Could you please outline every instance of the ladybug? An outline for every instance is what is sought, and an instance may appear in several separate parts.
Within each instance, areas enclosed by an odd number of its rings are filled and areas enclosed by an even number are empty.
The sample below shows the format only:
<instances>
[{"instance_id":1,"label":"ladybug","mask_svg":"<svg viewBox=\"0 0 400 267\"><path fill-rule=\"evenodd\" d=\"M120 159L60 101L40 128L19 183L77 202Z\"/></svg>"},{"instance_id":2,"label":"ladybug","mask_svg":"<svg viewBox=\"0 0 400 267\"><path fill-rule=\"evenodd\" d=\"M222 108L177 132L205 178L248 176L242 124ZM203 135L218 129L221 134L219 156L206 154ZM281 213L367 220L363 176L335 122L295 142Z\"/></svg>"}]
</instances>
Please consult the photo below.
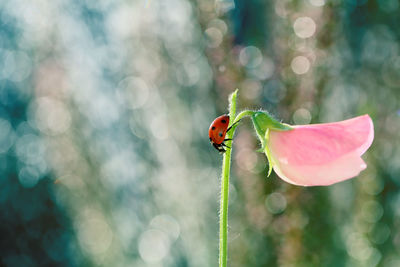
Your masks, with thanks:
<instances>
[{"instance_id":1,"label":"ladybug","mask_svg":"<svg viewBox=\"0 0 400 267\"><path fill-rule=\"evenodd\" d=\"M239 121L235 123L228 128L229 124L230 118L229 116L225 114L216 118L211 124L209 128L209 138L212 145L221 153L227 152L226 151L224 147L226 147L230 148L223 142L228 141L233 139L225 139L225 136L228 131L232 128L232 126L239 122Z\"/></svg>"}]
</instances>

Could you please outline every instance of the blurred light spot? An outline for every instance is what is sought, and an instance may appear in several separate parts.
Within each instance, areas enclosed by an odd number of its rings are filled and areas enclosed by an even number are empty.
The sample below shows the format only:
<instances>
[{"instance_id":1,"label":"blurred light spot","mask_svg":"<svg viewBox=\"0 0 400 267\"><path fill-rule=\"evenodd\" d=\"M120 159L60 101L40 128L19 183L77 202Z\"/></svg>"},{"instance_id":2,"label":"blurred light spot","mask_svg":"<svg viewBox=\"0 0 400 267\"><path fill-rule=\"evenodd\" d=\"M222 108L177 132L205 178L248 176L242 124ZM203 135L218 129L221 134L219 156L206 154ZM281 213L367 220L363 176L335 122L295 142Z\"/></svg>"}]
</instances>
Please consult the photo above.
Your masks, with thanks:
<instances>
[{"instance_id":1,"label":"blurred light spot","mask_svg":"<svg viewBox=\"0 0 400 267\"><path fill-rule=\"evenodd\" d=\"M296 35L301 38L308 38L314 35L314 34L316 30L316 25L314 21L314 20L309 17L300 17L296 19L293 25L293 29L294 29Z\"/></svg>"},{"instance_id":2,"label":"blurred light spot","mask_svg":"<svg viewBox=\"0 0 400 267\"><path fill-rule=\"evenodd\" d=\"M384 264L382 264L382 266L387 267L399 267L400 265L400 256L390 255L388 256L386 256L385 259Z\"/></svg>"},{"instance_id":3,"label":"blurred light spot","mask_svg":"<svg viewBox=\"0 0 400 267\"><path fill-rule=\"evenodd\" d=\"M139 17L139 10L128 4L122 4L116 7L109 9L110 15L108 16L107 27L110 33L110 34L114 34L123 39L128 37L138 31L138 27L140 27Z\"/></svg>"},{"instance_id":4,"label":"blurred light spot","mask_svg":"<svg viewBox=\"0 0 400 267\"><path fill-rule=\"evenodd\" d=\"M191 22L189 18L193 17L192 16L192 7L190 3L186 1L179 0L175 0L173 1L169 1L168 4L162 5L159 6L163 9L161 13L165 13L166 14L162 14L167 21L167 22L172 23L177 26L188 24ZM180 29L175 28L175 30L179 30L179 35L180 34L182 33L180 31L186 29L182 27L179 27L182 29ZM167 34L171 35L172 34L168 32ZM165 28L168 29L170 28ZM176 31L175 34L176 36Z\"/></svg>"},{"instance_id":5,"label":"blurred light spot","mask_svg":"<svg viewBox=\"0 0 400 267\"><path fill-rule=\"evenodd\" d=\"M0 65L0 79L9 79L12 74L14 73L16 66L16 64L14 54L12 51L2 50L0 50L0 58L1 56Z\"/></svg>"},{"instance_id":6,"label":"blurred light spot","mask_svg":"<svg viewBox=\"0 0 400 267\"><path fill-rule=\"evenodd\" d=\"M61 183L69 188L69 189L74 190L79 190L85 187L82 179L79 177L75 175L65 175L65 176L58 178L54 183L56 184Z\"/></svg>"},{"instance_id":7,"label":"blurred light spot","mask_svg":"<svg viewBox=\"0 0 400 267\"><path fill-rule=\"evenodd\" d=\"M386 24L380 24L373 27L367 29L362 39L363 47L361 59L364 64L381 64L396 58L398 56L397 52L398 46L396 42L396 38L393 32ZM374 81L367 75L365 75L365 78Z\"/></svg>"},{"instance_id":8,"label":"blurred light spot","mask_svg":"<svg viewBox=\"0 0 400 267\"><path fill-rule=\"evenodd\" d=\"M154 137L158 138L156 139L164 140L168 138L169 134L168 125L164 116L154 116L151 122L150 127L152 133Z\"/></svg>"},{"instance_id":9,"label":"blurred light spot","mask_svg":"<svg viewBox=\"0 0 400 267\"><path fill-rule=\"evenodd\" d=\"M309 0L310 4L314 6L320 7L325 5L325 0Z\"/></svg>"},{"instance_id":10,"label":"blurred light spot","mask_svg":"<svg viewBox=\"0 0 400 267\"><path fill-rule=\"evenodd\" d=\"M235 4L234 0L217 0L215 4L216 8L216 10L219 12L217 13L223 14L235 8Z\"/></svg>"},{"instance_id":11,"label":"blurred light spot","mask_svg":"<svg viewBox=\"0 0 400 267\"><path fill-rule=\"evenodd\" d=\"M259 66L255 68L250 69L250 73L260 80L265 80L269 78L273 75L275 68L275 66L272 60L268 58L265 58Z\"/></svg>"},{"instance_id":12,"label":"blurred light spot","mask_svg":"<svg viewBox=\"0 0 400 267\"><path fill-rule=\"evenodd\" d=\"M24 80L30 75L32 67L32 63L30 58L27 54L23 52L17 51L14 55L15 59L16 67L14 72L10 78L12 81L19 82Z\"/></svg>"},{"instance_id":13,"label":"blurred light spot","mask_svg":"<svg viewBox=\"0 0 400 267\"><path fill-rule=\"evenodd\" d=\"M16 152L19 159L24 162L33 165L39 163L43 161L44 155L46 149L45 145L39 137L35 135L31 134L27 134L20 137L18 138L16 142Z\"/></svg>"},{"instance_id":14,"label":"blurred light spot","mask_svg":"<svg viewBox=\"0 0 400 267\"><path fill-rule=\"evenodd\" d=\"M258 158L258 162L257 165L250 171L254 174L265 174L265 168L268 164L267 160L265 159L267 158L262 157L260 158L262 159Z\"/></svg>"},{"instance_id":15,"label":"blurred light spot","mask_svg":"<svg viewBox=\"0 0 400 267\"><path fill-rule=\"evenodd\" d=\"M129 249L133 242L137 239L140 232L143 228L143 224L135 212L135 209L133 209L128 205L120 205L116 208L113 209L113 217L118 226L117 226L115 230L118 234L119 239L124 247L124 248ZM121 203L126 203L126 201L130 204L133 199L131 195Z\"/></svg>"},{"instance_id":16,"label":"blurred light spot","mask_svg":"<svg viewBox=\"0 0 400 267\"><path fill-rule=\"evenodd\" d=\"M131 116L129 120L129 126L132 133L137 137L141 139L145 139L146 137L146 131L143 127L139 127L139 125L136 121L135 117Z\"/></svg>"},{"instance_id":17,"label":"blurred light spot","mask_svg":"<svg viewBox=\"0 0 400 267\"><path fill-rule=\"evenodd\" d=\"M306 57L302 56L298 56L294 58L291 63L291 67L294 73L299 74L299 75L304 74L308 72L310 67L310 62Z\"/></svg>"},{"instance_id":18,"label":"blurred light spot","mask_svg":"<svg viewBox=\"0 0 400 267\"><path fill-rule=\"evenodd\" d=\"M176 70L178 83L184 86L192 86L196 84L199 81L200 77L200 71L197 65L198 64L194 64L190 63L188 64L184 64L183 68L178 69Z\"/></svg>"},{"instance_id":19,"label":"blurred light spot","mask_svg":"<svg viewBox=\"0 0 400 267\"><path fill-rule=\"evenodd\" d=\"M33 126L26 121L21 121L17 126L15 132L18 136L21 136L25 134L35 134L35 131L32 129L36 128L34 124ZM29 113L29 112L30 111L26 112Z\"/></svg>"},{"instance_id":20,"label":"blurred light spot","mask_svg":"<svg viewBox=\"0 0 400 267\"><path fill-rule=\"evenodd\" d=\"M380 193L383 189L384 188L384 184L383 179L381 179L375 176L369 176L363 181L362 186L363 190L367 193L371 195L376 195Z\"/></svg>"},{"instance_id":21,"label":"blurred light spot","mask_svg":"<svg viewBox=\"0 0 400 267\"><path fill-rule=\"evenodd\" d=\"M368 240L359 233L353 233L349 235L348 236L346 242L347 252L348 250L349 255L358 260L363 261L367 260L372 254L373 250Z\"/></svg>"},{"instance_id":22,"label":"blurred light spot","mask_svg":"<svg viewBox=\"0 0 400 267\"><path fill-rule=\"evenodd\" d=\"M267 196L265 203L270 213L277 214L282 212L286 209L287 203L286 198L280 193L275 192Z\"/></svg>"},{"instance_id":23,"label":"blurred light spot","mask_svg":"<svg viewBox=\"0 0 400 267\"><path fill-rule=\"evenodd\" d=\"M92 210L86 210L80 221L78 225L78 237L81 247L85 250L92 254L100 254L106 252L110 246L113 238L113 234L109 226L101 215L101 214L96 211Z\"/></svg>"},{"instance_id":24,"label":"blurred light spot","mask_svg":"<svg viewBox=\"0 0 400 267\"><path fill-rule=\"evenodd\" d=\"M153 228L161 230L169 236L172 241L174 241L179 238L180 232L180 227L178 223L173 217L169 215L163 214L164 215L159 215L155 217L151 220L150 225Z\"/></svg>"},{"instance_id":25,"label":"blurred light spot","mask_svg":"<svg viewBox=\"0 0 400 267\"><path fill-rule=\"evenodd\" d=\"M247 79L243 81L241 85L242 91L243 96L250 100L254 100L259 98L261 93L261 83L257 81Z\"/></svg>"},{"instance_id":26,"label":"blurred light spot","mask_svg":"<svg viewBox=\"0 0 400 267\"><path fill-rule=\"evenodd\" d=\"M31 72L32 64L31 60L25 52L17 51L4 50L0 49L0 79L8 79L15 82L20 82L27 78Z\"/></svg>"},{"instance_id":27,"label":"blurred light spot","mask_svg":"<svg viewBox=\"0 0 400 267\"><path fill-rule=\"evenodd\" d=\"M329 188L330 195L332 203L336 203L334 204L340 209L344 210L348 209L348 203L352 202L354 197L354 194L351 187L348 186L344 183L338 183L338 184L334 186Z\"/></svg>"},{"instance_id":28,"label":"blurred light spot","mask_svg":"<svg viewBox=\"0 0 400 267\"><path fill-rule=\"evenodd\" d=\"M215 48L219 46L222 43L223 39L223 35L221 31L217 28L213 27L211 27L205 30L205 31L207 46L211 48Z\"/></svg>"},{"instance_id":29,"label":"blurred light spot","mask_svg":"<svg viewBox=\"0 0 400 267\"><path fill-rule=\"evenodd\" d=\"M69 113L67 109L63 103L59 101L49 97L40 97L36 102L36 114L35 112L36 125L40 131L50 135L55 135L64 133L65 131L69 129L71 122L71 118Z\"/></svg>"},{"instance_id":30,"label":"blurred light spot","mask_svg":"<svg viewBox=\"0 0 400 267\"><path fill-rule=\"evenodd\" d=\"M135 155L131 150L128 149L124 150L122 149L117 153L109 156L102 165L101 169L101 173L107 183L111 186L124 186L128 184L133 181L137 177L136 170L132 165L133 162L137 162Z\"/></svg>"},{"instance_id":31,"label":"blurred light spot","mask_svg":"<svg viewBox=\"0 0 400 267\"><path fill-rule=\"evenodd\" d=\"M37 70L35 70L35 93L38 97L43 96L51 96L55 98L59 98L61 99L66 97L68 88L67 77L65 69L61 66L59 62L50 59L40 64Z\"/></svg>"},{"instance_id":32,"label":"blurred light spot","mask_svg":"<svg viewBox=\"0 0 400 267\"><path fill-rule=\"evenodd\" d=\"M391 12L396 11L398 9L399 5L399 1L397 0L378 0L378 4L380 9L388 13Z\"/></svg>"},{"instance_id":33,"label":"blurred light spot","mask_svg":"<svg viewBox=\"0 0 400 267\"><path fill-rule=\"evenodd\" d=\"M393 213L397 216L395 217L400 217L400 193L398 193L394 199L391 204L392 204ZM400 239L399 240L400 242Z\"/></svg>"},{"instance_id":34,"label":"blurred light spot","mask_svg":"<svg viewBox=\"0 0 400 267\"><path fill-rule=\"evenodd\" d=\"M308 110L304 108L299 108L301 109L296 110L294 114L293 115L293 120L295 124L300 125L309 124L311 120L311 114Z\"/></svg>"},{"instance_id":35,"label":"blurred light spot","mask_svg":"<svg viewBox=\"0 0 400 267\"><path fill-rule=\"evenodd\" d=\"M382 258L382 253L376 248L372 248L372 252L369 258L368 259L368 265L371 266L378 266Z\"/></svg>"},{"instance_id":36,"label":"blurred light spot","mask_svg":"<svg viewBox=\"0 0 400 267\"><path fill-rule=\"evenodd\" d=\"M234 203L237 197L237 192L236 187L232 184L230 182L229 187L229 201L231 201L231 203L227 203L230 205Z\"/></svg>"},{"instance_id":37,"label":"blurred light spot","mask_svg":"<svg viewBox=\"0 0 400 267\"><path fill-rule=\"evenodd\" d=\"M170 242L166 234L162 231L155 229L151 229L146 231L140 236L139 241L139 252L141 257L145 262L150 263L156 263L161 261L169 252Z\"/></svg>"},{"instance_id":38,"label":"blurred light spot","mask_svg":"<svg viewBox=\"0 0 400 267\"><path fill-rule=\"evenodd\" d=\"M65 248L63 244L67 239L66 233L61 230L57 230L49 229L44 235L42 238L43 242L43 247L50 258L54 259L56 261L61 261L66 260L66 258L67 254L61 253L59 252L64 250Z\"/></svg>"},{"instance_id":39,"label":"blurred light spot","mask_svg":"<svg viewBox=\"0 0 400 267\"><path fill-rule=\"evenodd\" d=\"M285 234L289 232L291 226L289 222L288 221L288 217L286 216L279 216L273 220L272 228L274 232L280 235L283 234L281 235Z\"/></svg>"},{"instance_id":40,"label":"blurred light spot","mask_svg":"<svg viewBox=\"0 0 400 267\"><path fill-rule=\"evenodd\" d=\"M197 46L181 46L177 44L175 43L177 42L166 42L165 45L168 53L173 61L182 64L182 62L191 63L189 62L194 62L198 60L201 58L201 54Z\"/></svg>"},{"instance_id":41,"label":"blurred light spot","mask_svg":"<svg viewBox=\"0 0 400 267\"><path fill-rule=\"evenodd\" d=\"M245 170L250 171L257 165L257 159L258 161L257 154L253 151L249 149L245 148L243 149L241 149L239 153L236 154L236 161L239 167Z\"/></svg>"},{"instance_id":42,"label":"blurred light spot","mask_svg":"<svg viewBox=\"0 0 400 267\"><path fill-rule=\"evenodd\" d=\"M88 99L87 105L83 107L93 127L100 129L110 127L110 125L120 118L119 117L121 107L115 103L117 102L113 95L105 93L107 94L97 94L95 98Z\"/></svg>"},{"instance_id":43,"label":"blurred light spot","mask_svg":"<svg viewBox=\"0 0 400 267\"><path fill-rule=\"evenodd\" d=\"M69 174L73 172L77 173L83 170L85 162L78 150L75 143L70 138L65 136L65 137L54 140L48 142L49 149L48 150L48 155L47 157L53 168L57 169L59 175L63 176L64 175Z\"/></svg>"},{"instance_id":44,"label":"blurred light spot","mask_svg":"<svg viewBox=\"0 0 400 267\"><path fill-rule=\"evenodd\" d=\"M6 153L13 144L15 140L15 135L13 130L12 129L11 125L8 120L5 120L0 118L0 153Z\"/></svg>"},{"instance_id":45,"label":"blurred light spot","mask_svg":"<svg viewBox=\"0 0 400 267\"><path fill-rule=\"evenodd\" d=\"M286 17L288 13L286 6L286 3L283 1L276 1L275 4L275 13L282 18L286 18Z\"/></svg>"},{"instance_id":46,"label":"blurred light spot","mask_svg":"<svg viewBox=\"0 0 400 267\"><path fill-rule=\"evenodd\" d=\"M136 71L136 75L145 78L148 82L157 78L160 72L161 68L161 64L159 56L157 54L153 54L148 51L149 50L145 50L140 52L135 56L135 59L132 63Z\"/></svg>"},{"instance_id":47,"label":"blurred light spot","mask_svg":"<svg viewBox=\"0 0 400 267\"><path fill-rule=\"evenodd\" d=\"M263 57L261 51L257 47L253 46L249 46L242 49L239 54L239 62L244 66L248 68L254 68L258 66L262 63L263 59Z\"/></svg>"},{"instance_id":48,"label":"blurred light spot","mask_svg":"<svg viewBox=\"0 0 400 267\"><path fill-rule=\"evenodd\" d=\"M210 27L214 27L220 30L223 35L225 35L226 34L228 29L227 25L223 20L219 19L215 19L211 20L208 24L209 29Z\"/></svg>"},{"instance_id":49,"label":"blurred light spot","mask_svg":"<svg viewBox=\"0 0 400 267\"><path fill-rule=\"evenodd\" d=\"M384 243L389 237L391 233L389 226L383 223L379 223L374 227L375 229L371 235L371 241L379 245Z\"/></svg>"},{"instance_id":50,"label":"blurred light spot","mask_svg":"<svg viewBox=\"0 0 400 267\"><path fill-rule=\"evenodd\" d=\"M286 88L280 81L276 80L270 80L264 87L264 94L268 101L272 103L277 103L281 101L286 95L287 90L286 89Z\"/></svg>"},{"instance_id":51,"label":"blurred light spot","mask_svg":"<svg viewBox=\"0 0 400 267\"><path fill-rule=\"evenodd\" d=\"M142 79L138 77L130 76L121 81L118 86L117 97L125 104L127 108L133 109L137 109L143 107L147 102L150 95L150 89L146 82Z\"/></svg>"},{"instance_id":52,"label":"blurred light spot","mask_svg":"<svg viewBox=\"0 0 400 267\"><path fill-rule=\"evenodd\" d=\"M400 87L400 57L395 57L384 61L383 66L381 70L383 81L384 81L386 85L393 87Z\"/></svg>"},{"instance_id":53,"label":"blurred light spot","mask_svg":"<svg viewBox=\"0 0 400 267\"><path fill-rule=\"evenodd\" d=\"M363 218L367 221L371 223L375 223L375 222L379 221L382 216L384 212L382 206L376 201L372 200L363 204L361 212Z\"/></svg>"},{"instance_id":54,"label":"blurred light spot","mask_svg":"<svg viewBox=\"0 0 400 267\"><path fill-rule=\"evenodd\" d=\"M31 167L24 167L19 171L18 178L20 183L23 187L27 188L31 188L35 186L39 180L39 173L35 168Z\"/></svg>"},{"instance_id":55,"label":"blurred light spot","mask_svg":"<svg viewBox=\"0 0 400 267\"><path fill-rule=\"evenodd\" d=\"M301 212L295 212L290 215L290 224L295 228L302 229L309 223L309 219L308 215Z\"/></svg>"}]
</instances>

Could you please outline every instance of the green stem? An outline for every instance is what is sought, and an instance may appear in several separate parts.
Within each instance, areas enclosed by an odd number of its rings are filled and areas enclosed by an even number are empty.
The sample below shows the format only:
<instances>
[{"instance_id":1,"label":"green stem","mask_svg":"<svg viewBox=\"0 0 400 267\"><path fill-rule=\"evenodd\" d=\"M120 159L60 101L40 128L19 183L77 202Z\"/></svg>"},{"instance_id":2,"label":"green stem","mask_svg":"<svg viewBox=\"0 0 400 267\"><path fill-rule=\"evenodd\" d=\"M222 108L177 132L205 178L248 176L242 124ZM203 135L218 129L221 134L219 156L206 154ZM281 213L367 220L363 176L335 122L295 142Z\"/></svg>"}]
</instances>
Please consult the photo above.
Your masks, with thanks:
<instances>
[{"instance_id":1,"label":"green stem","mask_svg":"<svg viewBox=\"0 0 400 267\"><path fill-rule=\"evenodd\" d=\"M229 186L230 167L231 159L231 149L227 148L227 150L224 155L223 162L223 167L221 183L221 190L220 213L220 223L219 228L220 226L219 241L219 267L227 267L227 234L228 236L227 227L228 208ZM229 135L228 138L232 138Z\"/></svg>"},{"instance_id":2,"label":"green stem","mask_svg":"<svg viewBox=\"0 0 400 267\"><path fill-rule=\"evenodd\" d=\"M224 154L223 159L222 171L221 186L220 216L220 221L219 254L219 267L227 267L227 240L228 230L227 226L228 218L228 210L229 188L230 169L231 161L231 148L227 148ZM231 125L238 121L242 118L246 116L251 116L255 111L242 111L236 118L236 106L237 90L230 96L230 110L229 114ZM232 139L236 128L236 124L226 135L226 139ZM232 147L232 141L227 141L226 144L230 147Z\"/></svg>"},{"instance_id":3,"label":"green stem","mask_svg":"<svg viewBox=\"0 0 400 267\"><path fill-rule=\"evenodd\" d=\"M235 119L233 123L235 123L241 119L247 116L252 116L255 112L256 111L249 110L245 110L241 112L240 112L236 118Z\"/></svg>"},{"instance_id":4,"label":"green stem","mask_svg":"<svg viewBox=\"0 0 400 267\"><path fill-rule=\"evenodd\" d=\"M229 187L230 168L231 160L231 148L227 148L224 154L223 159L222 173L221 184L221 190L220 211L219 248L219 267L227 267L227 239L228 231L227 227L228 209ZM232 126L235 118L236 106L237 90L230 96L230 110L229 115ZM226 139L232 139L236 126L234 126L231 131L226 134ZM227 141L227 146L231 147L233 141Z\"/></svg>"},{"instance_id":5,"label":"green stem","mask_svg":"<svg viewBox=\"0 0 400 267\"><path fill-rule=\"evenodd\" d=\"M268 158L270 160L271 156L267 147L265 138L267 138L269 129L280 131L290 130L292 127L286 124L281 123L275 119L266 112L262 111L257 111L245 110L241 112L236 117L236 101L238 89L230 95L230 109L229 113L230 121L230 125L232 125L245 117L252 117L256 131L262 144L262 152L265 150ZM225 142L227 146L223 159L221 185L220 215L219 228L219 267L227 267L227 239L228 231L227 227L228 215L229 181L230 176L231 154L232 140ZM226 133L226 139L232 139L237 125L237 123L230 131ZM272 172L272 161L268 161L270 162L270 167L268 175Z\"/></svg>"}]
</instances>

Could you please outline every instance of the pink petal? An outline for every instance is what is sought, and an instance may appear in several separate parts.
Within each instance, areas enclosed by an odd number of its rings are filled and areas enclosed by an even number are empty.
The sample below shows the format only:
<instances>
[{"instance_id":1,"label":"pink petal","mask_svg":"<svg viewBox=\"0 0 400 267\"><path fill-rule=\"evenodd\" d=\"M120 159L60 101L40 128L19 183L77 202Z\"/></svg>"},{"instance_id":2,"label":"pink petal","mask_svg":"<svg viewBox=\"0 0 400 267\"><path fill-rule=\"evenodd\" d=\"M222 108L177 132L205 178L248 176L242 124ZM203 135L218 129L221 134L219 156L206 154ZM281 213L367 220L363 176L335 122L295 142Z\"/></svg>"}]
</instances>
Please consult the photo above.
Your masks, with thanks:
<instances>
[{"instance_id":1,"label":"pink petal","mask_svg":"<svg viewBox=\"0 0 400 267\"><path fill-rule=\"evenodd\" d=\"M284 180L293 184L307 186L328 185L348 179L358 175L360 171L364 170L366 165L360 156L369 148L373 140L374 134L372 121L368 114L351 119L334 123L294 126L294 130L284 131L270 131L268 144L274 163L274 171Z\"/></svg>"}]
</instances>

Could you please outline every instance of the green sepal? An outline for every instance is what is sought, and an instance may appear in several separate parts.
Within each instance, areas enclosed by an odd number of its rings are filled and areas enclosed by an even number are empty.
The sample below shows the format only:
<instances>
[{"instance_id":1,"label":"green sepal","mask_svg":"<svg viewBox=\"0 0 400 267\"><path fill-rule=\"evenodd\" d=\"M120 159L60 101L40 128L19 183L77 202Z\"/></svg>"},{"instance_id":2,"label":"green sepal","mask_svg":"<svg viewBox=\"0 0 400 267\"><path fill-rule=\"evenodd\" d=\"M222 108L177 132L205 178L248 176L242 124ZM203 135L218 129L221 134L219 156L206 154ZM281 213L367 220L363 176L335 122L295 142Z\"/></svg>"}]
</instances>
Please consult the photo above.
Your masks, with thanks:
<instances>
[{"instance_id":1,"label":"green sepal","mask_svg":"<svg viewBox=\"0 0 400 267\"><path fill-rule=\"evenodd\" d=\"M251 116L256 133L261 143L261 148L256 151L259 152L263 153L265 149L266 143L265 137L265 133L267 129L267 128L262 127L262 125L257 122L259 121L256 121L255 113Z\"/></svg>"},{"instance_id":2,"label":"green sepal","mask_svg":"<svg viewBox=\"0 0 400 267\"><path fill-rule=\"evenodd\" d=\"M254 125L257 125L257 129L258 128L262 131L263 135L264 136L267 129L269 129L279 131L285 131L293 129L290 125L283 123L280 122L272 117L268 112L264 111L253 112L252 118Z\"/></svg>"},{"instance_id":3,"label":"green sepal","mask_svg":"<svg viewBox=\"0 0 400 267\"><path fill-rule=\"evenodd\" d=\"M269 150L268 146L265 146L265 148L263 152L265 152L265 153L267 157L269 168L267 176L268 178L272 172L273 168L273 161L270 150ZM269 130L267 130L265 134L264 140L265 138L265 142L266 144L269 138Z\"/></svg>"},{"instance_id":4,"label":"green sepal","mask_svg":"<svg viewBox=\"0 0 400 267\"><path fill-rule=\"evenodd\" d=\"M280 122L275 119L265 111L258 111L253 113L251 116L253 123L255 129L258 137L261 143L261 148L256 151L261 152L265 152L266 142L266 138L265 140L267 130L285 131L293 129L290 125L286 124Z\"/></svg>"},{"instance_id":5,"label":"green sepal","mask_svg":"<svg viewBox=\"0 0 400 267\"><path fill-rule=\"evenodd\" d=\"M282 123L273 118L270 114L265 111L256 111L251 116L253 123L255 129L258 137L261 143L261 148L256 151L258 152L265 153L267 157L268 163L269 164L268 177L269 177L272 171L273 167L273 161L270 150L267 145L270 130L281 131L285 131L293 129L290 125Z\"/></svg>"}]
</instances>

